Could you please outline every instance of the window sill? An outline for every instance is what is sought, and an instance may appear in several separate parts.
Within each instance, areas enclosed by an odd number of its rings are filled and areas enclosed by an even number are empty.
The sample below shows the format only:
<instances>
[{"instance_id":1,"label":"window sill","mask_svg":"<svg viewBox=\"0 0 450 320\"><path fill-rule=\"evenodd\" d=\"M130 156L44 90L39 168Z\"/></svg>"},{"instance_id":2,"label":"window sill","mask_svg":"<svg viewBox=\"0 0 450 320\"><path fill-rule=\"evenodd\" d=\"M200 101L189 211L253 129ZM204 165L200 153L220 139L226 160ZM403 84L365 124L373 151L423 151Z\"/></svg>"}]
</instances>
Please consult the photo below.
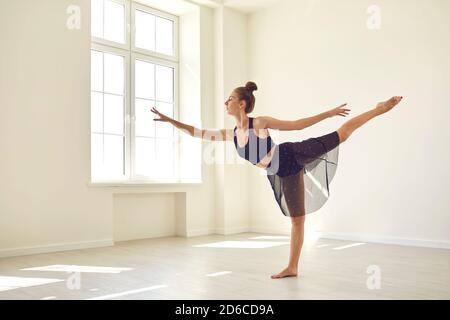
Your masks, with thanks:
<instances>
[{"instance_id":1,"label":"window sill","mask_svg":"<svg viewBox=\"0 0 450 320\"><path fill-rule=\"evenodd\" d=\"M160 182L125 182L119 181L121 182L88 182L87 185L89 187L100 188L104 188L133 187L155 188L166 187L194 187L201 186L204 182L188 182L190 183L182 182L166 182L168 183Z\"/></svg>"}]
</instances>

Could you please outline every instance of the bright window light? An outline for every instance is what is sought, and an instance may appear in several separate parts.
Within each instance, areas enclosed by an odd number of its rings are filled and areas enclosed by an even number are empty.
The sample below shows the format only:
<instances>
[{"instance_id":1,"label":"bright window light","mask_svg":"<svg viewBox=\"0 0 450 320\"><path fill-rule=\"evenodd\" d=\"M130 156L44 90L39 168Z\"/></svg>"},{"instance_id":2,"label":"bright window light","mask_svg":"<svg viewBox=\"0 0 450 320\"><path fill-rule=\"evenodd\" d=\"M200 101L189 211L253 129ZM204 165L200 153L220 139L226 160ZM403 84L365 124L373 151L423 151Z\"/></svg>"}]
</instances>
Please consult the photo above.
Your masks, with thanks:
<instances>
[{"instance_id":1,"label":"bright window light","mask_svg":"<svg viewBox=\"0 0 450 320\"><path fill-rule=\"evenodd\" d=\"M224 242L219 242L200 245L196 245L193 247L199 247L222 248L232 248L249 249L253 249L266 248L284 245L289 244L289 242L279 242L259 241L222 241Z\"/></svg>"},{"instance_id":2,"label":"bright window light","mask_svg":"<svg viewBox=\"0 0 450 320\"><path fill-rule=\"evenodd\" d=\"M135 20L135 26L136 30L135 35L135 41L134 45L139 48L170 56L174 56L174 23L172 20L157 16L139 9L134 10Z\"/></svg>"},{"instance_id":3,"label":"bright window light","mask_svg":"<svg viewBox=\"0 0 450 320\"><path fill-rule=\"evenodd\" d=\"M111 0L91 0L91 33L94 37L123 44L125 43L125 5Z\"/></svg>"},{"instance_id":4,"label":"bright window light","mask_svg":"<svg viewBox=\"0 0 450 320\"><path fill-rule=\"evenodd\" d=\"M104 5L104 39L120 43L125 43L125 5L109 0L105 0Z\"/></svg>"},{"instance_id":5,"label":"bright window light","mask_svg":"<svg viewBox=\"0 0 450 320\"><path fill-rule=\"evenodd\" d=\"M135 10L135 23L136 27L135 38L135 43L136 47L141 48L152 51L155 51L155 16L146 12L139 10Z\"/></svg>"},{"instance_id":6,"label":"bright window light","mask_svg":"<svg viewBox=\"0 0 450 320\"><path fill-rule=\"evenodd\" d=\"M89 266L67 265L49 265L51 266L38 267L22 269L20 270L25 271L42 271L65 272L69 272L92 273L116 273L114 274L120 273L124 271L129 271L134 269L128 268L107 267Z\"/></svg>"},{"instance_id":7,"label":"bright window light","mask_svg":"<svg viewBox=\"0 0 450 320\"><path fill-rule=\"evenodd\" d=\"M365 243L354 243L352 244L351 244L343 246L333 248L333 250L341 250L349 248L358 246L367 244Z\"/></svg>"},{"instance_id":8,"label":"bright window light","mask_svg":"<svg viewBox=\"0 0 450 320\"><path fill-rule=\"evenodd\" d=\"M163 54L170 55L174 55L173 40L173 21L159 17L156 17L156 51Z\"/></svg>"},{"instance_id":9,"label":"bright window light","mask_svg":"<svg viewBox=\"0 0 450 320\"><path fill-rule=\"evenodd\" d=\"M105 177L120 179L124 179L125 175L125 140L126 136L125 127L125 58L120 55L107 53L95 50L91 50L91 164L92 174L94 179L101 179Z\"/></svg>"},{"instance_id":10,"label":"bright window light","mask_svg":"<svg viewBox=\"0 0 450 320\"><path fill-rule=\"evenodd\" d=\"M157 286L153 286L139 289L127 291L119 293L106 295L92 298L86 299L87 300L104 300L111 299L128 295L145 292L154 290L162 288L168 287L168 285L155 285Z\"/></svg>"},{"instance_id":11,"label":"bright window light","mask_svg":"<svg viewBox=\"0 0 450 320\"><path fill-rule=\"evenodd\" d=\"M180 144L179 134L173 126L160 122L152 121L155 116L150 110L154 107L162 113L174 119L178 118L178 70L179 66L178 47L178 17L133 1L125 0L91 0L91 181L95 183L138 182L156 183L161 182L178 182L187 178L181 177L180 158L187 153L180 153L180 147L185 147ZM193 154L194 149L188 151Z\"/></svg>"},{"instance_id":12,"label":"bright window light","mask_svg":"<svg viewBox=\"0 0 450 320\"><path fill-rule=\"evenodd\" d=\"M324 244L316 246L316 248L320 248L330 246L330 244Z\"/></svg>"},{"instance_id":13,"label":"bright window light","mask_svg":"<svg viewBox=\"0 0 450 320\"><path fill-rule=\"evenodd\" d=\"M104 5L103 0L91 0L91 32L92 36L100 38L104 37L103 36L103 25L104 9Z\"/></svg>"},{"instance_id":14,"label":"bright window light","mask_svg":"<svg viewBox=\"0 0 450 320\"><path fill-rule=\"evenodd\" d=\"M18 277L0 276L0 291L4 291L16 289L20 288L29 287L47 284L61 282L66 280L55 279L43 278L36 278Z\"/></svg>"}]
</instances>

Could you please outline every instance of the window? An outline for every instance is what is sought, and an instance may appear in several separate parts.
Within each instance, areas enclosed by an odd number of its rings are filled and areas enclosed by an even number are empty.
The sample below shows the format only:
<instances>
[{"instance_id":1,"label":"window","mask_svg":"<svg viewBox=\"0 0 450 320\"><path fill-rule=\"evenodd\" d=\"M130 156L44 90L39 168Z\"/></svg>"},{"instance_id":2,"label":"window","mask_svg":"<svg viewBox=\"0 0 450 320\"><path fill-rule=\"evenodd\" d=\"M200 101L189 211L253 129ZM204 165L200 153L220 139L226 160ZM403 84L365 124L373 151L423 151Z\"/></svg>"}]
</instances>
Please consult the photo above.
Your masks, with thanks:
<instances>
[{"instance_id":1,"label":"window","mask_svg":"<svg viewBox=\"0 0 450 320\"><path fill-rule=\"evenodd\" d=\"M179 174L178 156L179 152L178 133L171 124L153 121L154 115L150 110L155 107L164 114L175 118L178 113L178 43L178 22L176 17L139 4L131 3L126 0L91 0L91 33L92 37L91 54L91 178L93 182L177 182Z\"/></svg>"}]
</instances>

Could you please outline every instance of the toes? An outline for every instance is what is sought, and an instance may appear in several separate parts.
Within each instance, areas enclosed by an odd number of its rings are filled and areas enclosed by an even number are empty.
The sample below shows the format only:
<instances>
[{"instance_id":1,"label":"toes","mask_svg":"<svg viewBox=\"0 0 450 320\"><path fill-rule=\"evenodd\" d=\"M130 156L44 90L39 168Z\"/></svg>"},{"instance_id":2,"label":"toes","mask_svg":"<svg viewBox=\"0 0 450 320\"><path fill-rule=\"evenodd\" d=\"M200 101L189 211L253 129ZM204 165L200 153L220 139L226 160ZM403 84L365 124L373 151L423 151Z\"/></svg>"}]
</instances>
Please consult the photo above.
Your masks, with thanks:
<instances>
[{"instance_id":1,"label":"toes","mask_svg":"<svg viewBox=\"0 0 450 320\"><path fill-rule=\"evenodd\" d=\"M281 273L277 274L275 274L271 276L272 279L276 279L284 277L283 276L283 274Z\"/></svg>"}]
</instances>

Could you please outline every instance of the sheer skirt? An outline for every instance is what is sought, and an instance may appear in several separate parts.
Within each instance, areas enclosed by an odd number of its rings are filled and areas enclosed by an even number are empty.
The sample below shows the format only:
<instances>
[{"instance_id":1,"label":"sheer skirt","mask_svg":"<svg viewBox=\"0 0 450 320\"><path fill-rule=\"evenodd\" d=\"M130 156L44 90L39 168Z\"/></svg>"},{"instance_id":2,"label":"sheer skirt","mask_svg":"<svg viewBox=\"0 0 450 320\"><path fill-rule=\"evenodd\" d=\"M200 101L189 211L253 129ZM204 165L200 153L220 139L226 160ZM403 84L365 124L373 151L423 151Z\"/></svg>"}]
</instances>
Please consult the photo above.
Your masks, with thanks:
<instances>
[{"instance_id":1,"label":"sheer skirt","mask_svg":"<svg viewBox=\"0 0 450 320\"><path fill-rule=\"evenodd\" d=\"M273 158L267 169L267 177L271 185L276 200L282 212L285 216L294 217L312 213L318 210L325 204L329 197L330 193L329 186L336 172L339 152L339 137L337 131L318 137L308 139L298 142L288 142L282 143L276 147Z\"/></svg>"}]
</instances>

